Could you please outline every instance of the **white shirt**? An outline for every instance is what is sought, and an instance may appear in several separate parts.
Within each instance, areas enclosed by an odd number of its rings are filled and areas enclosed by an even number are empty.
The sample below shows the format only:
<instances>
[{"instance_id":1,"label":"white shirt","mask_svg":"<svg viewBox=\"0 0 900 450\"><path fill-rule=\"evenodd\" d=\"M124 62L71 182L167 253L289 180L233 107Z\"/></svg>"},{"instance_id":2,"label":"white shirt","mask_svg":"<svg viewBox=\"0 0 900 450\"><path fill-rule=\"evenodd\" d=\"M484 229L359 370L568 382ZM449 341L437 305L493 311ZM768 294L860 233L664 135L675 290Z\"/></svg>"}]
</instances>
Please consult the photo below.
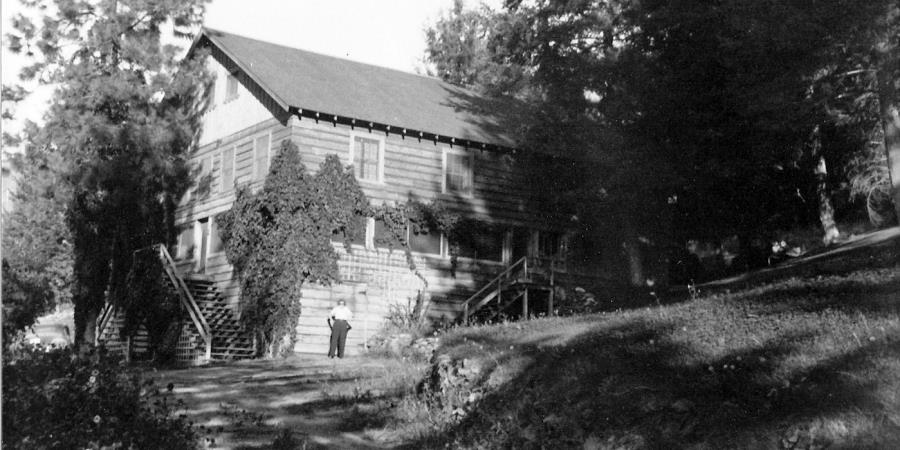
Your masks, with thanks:
<instances>
[{"instance_id":1,"label":"white shirt","mask_svg":"<svg viewBox=\"0 0 900 450\"><path fill-rule=\"evenodd\" d=\"M352 312L347 306L343 305L339 305L331 310L330 317L337 320L343 320L348 321L352 319Z\"/></svg>"}]
</instances>

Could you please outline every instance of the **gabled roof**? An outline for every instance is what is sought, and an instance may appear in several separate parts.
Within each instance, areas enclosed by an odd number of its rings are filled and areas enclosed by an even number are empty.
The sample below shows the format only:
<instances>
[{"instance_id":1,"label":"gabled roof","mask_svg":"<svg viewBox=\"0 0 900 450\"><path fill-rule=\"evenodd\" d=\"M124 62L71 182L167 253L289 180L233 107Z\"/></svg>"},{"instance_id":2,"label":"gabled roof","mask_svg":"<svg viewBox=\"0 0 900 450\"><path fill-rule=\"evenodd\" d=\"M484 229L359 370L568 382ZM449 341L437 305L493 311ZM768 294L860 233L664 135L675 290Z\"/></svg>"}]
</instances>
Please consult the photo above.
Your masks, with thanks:
<instances>
[{"instance_id":1,"label":"gabled roof","mask_svg":"<svg viewBox=\"0 0 900 450\"><path fill-rule=\"evenodd\" d=\"M389 126L398 132L403 129L430 134L432 139L467 141L473 145L484 144L512 148L521 145L520 137L515 134L523 122L515 117L524 111L512 100L488 99L472 91L446 83L438 79L333 57L253 39L212 29L204 29L195 41L194 46L211 45L218 49L286 111L319 112L325 117L337 116L358 121L361 125L369 122Z\"/></svg>"}]
</instances>

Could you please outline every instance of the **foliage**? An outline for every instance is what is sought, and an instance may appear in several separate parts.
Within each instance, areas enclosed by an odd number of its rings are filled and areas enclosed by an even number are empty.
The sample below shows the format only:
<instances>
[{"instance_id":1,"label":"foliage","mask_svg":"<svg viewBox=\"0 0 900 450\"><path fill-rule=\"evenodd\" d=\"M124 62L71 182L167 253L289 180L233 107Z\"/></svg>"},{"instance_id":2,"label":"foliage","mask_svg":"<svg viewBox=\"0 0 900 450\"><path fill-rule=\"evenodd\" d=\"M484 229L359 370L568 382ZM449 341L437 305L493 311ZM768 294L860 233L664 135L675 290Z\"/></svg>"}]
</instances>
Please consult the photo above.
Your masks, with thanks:
<instances>
[{"instance_id":1,"label":"foliage","mask_svg":"<svg viewBox=\"0 0 900 450\"><path fill-rule=\"evenodd\" d=\"M25 144L21 152L8 155L11 168L16 175L15 188L10 191L10 204L4 214L4 227L2 239L3 258L21 279L48 287L54 304L60 305L70 303L73 278L71 233L66 226L65 219L66 206L71 197L71 190L63 178L62 162L59 156L31 144ZM35 125L29 124L26 129L33 130Z\"/></svg>"},{"instance_id":2,"label":"foliage","mask_svg":"<svg viewBox=\"0 0 900 450\"><path fill-rule=\"evenodd\" d=\"M148 334L150 351L154 353L155 362L165 363L175 356L175 348L181 329L181 315L180 300L176 291L172 289L166 279L166 275L156 247L151 247L135 251L132 266L125 283L129 287L124 296L122 305L128 313L125 317L125 324L121 331L126 336L135 334L141 325L145 326Z\"/></svg>"},{"instance_id":3,"label":"foliage","mask_svg":"<svg viewBox=\"0 0 900 450\"><path fill-rule=\"evenodd\" d=\"M14 355L6 354L3 361L3 448L42 448L53 449L76 448L146 448L189 449L197 447L195 433L184 417L174 417L172 413L173 404L154 387L152 382L142 382L139 373L126 367L122 361L98 350L85 358L78 358L69 350L46 350L39 348L25 348Z\"/></svg>"},{"instance_id":4,"label":"foliage","mask_svg":"<svg viewBox=\"0 0 900 450\"><path fill-rule=\"evenodd\" d=\"M300 313L300 293L304 282L329 284L339 279L337 261L338 255L332 245L332 239L343 239L347 244L362 232L360 219L366 217L368 210L367 200L351 171L342 167L337 155L328 156L315 175L310 175L301 161L296 144L285 140L272 161L270 172L261 190L256 193L245 187L238 191L232 209L216 218L227 255L241 279L242 321L257 334L263 352L269 357L292 350L296 321Z\"/></svg>"},{"instance_id":5,"label":"foliage","mask_svg":"<svg viewBox=\"0 0 900 450\"><path fill-rule=\"evenodd\" d=\"M459 5L430 29L427 56L445 80L473 83L488 93L496 83L468 75L496 63L517 68L507 81L518 88L503 92L527 101L538 112L528 124L523 146L532 152L588 159L594 164L525 162L552 183L552 195L542 200L564 213L577 216L585 229L605 240L618 230L632 230L636 236L618 236L625 241L643 235L658 243L739 234L746 240L751 234L816 220L818 209L802 204L804 198L815 199L815 179L808 174L819 160L808 155L810 132L817 126L839 128L835 142L822 142L832 170L860 151L878 117L877 104L894 101L878 92L877 73L896 73L897 2L830 0L824 3L725 1L715 7L695 2L654 1L566 2L544 0L532 2L509 1L500 12L462 11Z\"/></svg>"},{"instance_id":6,"label":"foliage","mask_svg":"<svg viewBox=\"0 0 900 450\"><path fill-rule=\"evenodd\" d=\"M2 336L4 348L8 346L14 341L14 337L20 332L33 325L38 317L49 310L52 303L51 291L46 281L30 280L24 279L11 268L4 257L2 264Z\"/></svg>"},{"instance_id":7,"label":"foliage","mask_svg":"<svg viewBox=\"0 0 900 450\"><path fill-rule=\"evenodd\" d=\"M44 2L25 2L42 19L36 24L24 15L15 16L8 44L10 50L33 58L35 63L22 71L21 79L58 84L42 126L30 129L23 140L60 159L60 175L69 196L66 210L74 256L74 290L76 342L90 342L97 314L107 297L121 303L134 250L160 242L168 244L174 239L173 218L175 205L189 186L188 159L204 107L198 96L209 81L202 56L190 61L179 61L178 46L162 44L163 23L173 22L175 36L185 36L201 21L204 1L145 0L119 0L111 3L80 0L60 0Z\"/></svg>"},{"instance_id":8,"label":"foliage","mask_svg":"<svg viewBox=\"0 0 900 450\"><path fill-rule=\"evenodd\" d=\"M426 58L434 67L435 74L446 82L480 90L490 94L520 95L527 89L529 78L528 73L522 65L513 63L507 58L502 57L503 48L493 37L502 35L505 24L503 21L504 15L496 13L483 4L477 9L469 10L464 9L462 0L455 0L453 8L437 20L432 27L426 28Z\"/></svg>"},{"instance_id":9,"label":"foliage","mask_svg":"<svg viewBox=\"0 0 900 450\"><path fill-rule=\"evenodd\" d=\"M877 145L868 145L863 151L856 154L848 165L850 191L850 195L865 201L867 213L871 223L876 226L881 227L897 221L892 206L890 195L890 176L883 144Z\"/></svg>"}]
</instances>

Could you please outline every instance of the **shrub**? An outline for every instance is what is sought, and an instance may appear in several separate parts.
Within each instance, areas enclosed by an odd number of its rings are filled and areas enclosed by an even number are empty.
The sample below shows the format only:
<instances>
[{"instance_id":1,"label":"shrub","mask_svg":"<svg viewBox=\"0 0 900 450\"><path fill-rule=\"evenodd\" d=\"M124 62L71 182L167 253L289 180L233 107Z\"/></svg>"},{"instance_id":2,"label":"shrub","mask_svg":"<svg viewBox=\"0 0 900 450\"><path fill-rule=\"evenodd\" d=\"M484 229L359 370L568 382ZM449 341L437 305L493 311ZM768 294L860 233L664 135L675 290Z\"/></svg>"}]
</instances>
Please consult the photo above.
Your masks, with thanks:
<instances>
[{"instance_id":1,"label":"shrub","mask_svg":"<svg viewBox=\"0 0 900 450\"><path fill-rule=\"evenodd\" d=\"M369 346L376 351L382 350L390 354L399 354L415 340L424 336L429 332L431 327L424 315L424 309L425 301L421 293L415 297L408 298L405 304L400 302L390 304L386 318L381 328L369 341Z\"/></svg>"},{"instance_id":2,"label":"shrub","mask_svg":"<svg viewBox=\"0 0 900 450\"><path fill-rule=\"evenodd\" d=\"M69 349L48 350L38 347L29 347L4 355L2 397L2 443L4 448L91 448L187 449L196 447L196 434L183 417L172 417L172 400L154 388L151 381L143 382L135 370L127 368L122 360L108 355L101 349L81 358Z\"/></svg>"}]
</instances>

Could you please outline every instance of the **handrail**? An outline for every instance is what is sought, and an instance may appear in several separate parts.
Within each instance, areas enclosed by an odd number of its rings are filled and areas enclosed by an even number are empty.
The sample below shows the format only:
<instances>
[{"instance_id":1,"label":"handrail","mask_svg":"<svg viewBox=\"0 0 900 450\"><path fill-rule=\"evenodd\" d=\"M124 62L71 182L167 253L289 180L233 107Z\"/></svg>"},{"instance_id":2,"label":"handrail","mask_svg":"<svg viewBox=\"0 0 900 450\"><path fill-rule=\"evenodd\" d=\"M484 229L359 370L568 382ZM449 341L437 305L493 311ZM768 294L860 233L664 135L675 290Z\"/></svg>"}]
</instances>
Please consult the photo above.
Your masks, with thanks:
<instances>
[{"instance_id":1,"label":"handrail","mask_svg":"<svg viewBox=\"0 0 900 450\"><path fill-rule=\"evenodd\" d=\"M101 310L99 318L97 322L97 329L95 335L95 341L98 341L103 332L114 314L115 308L113 304L107 302Z\"/></svg>"},{"instance_id":2,"label":"handrail","mask_svg":"<svg viewBox=\"0 0 900 450\"><path fill-rule=\"evenodd\" d=\"M180 294L179 296L196 327L200 332L205 344L209 347L211 344L211 333L210 328L191 293L183 279L174 272L175 262L163 244L157 244L160 256L163 262L164 268L170 279L176 287Z\"/></svg>"},{"instance_id":3,"label":"handrail","mask_svg":"<svg viewBox=\"0 0 900 450\"><path fill-rule=\"evenodd\" d=\"M467 299L463 304L464 314L463 322L467 323L470 312L469 309L470 303L476 299L479 298L493 287L496 282L498 284L497 288L500 289L500 281L505 277L508 279L513 270L517 268L517 266L522 265L524 274L527 279L528 271L528 257L522 257L499 274L478 291Z\"/></svg>"}]
</instances>

